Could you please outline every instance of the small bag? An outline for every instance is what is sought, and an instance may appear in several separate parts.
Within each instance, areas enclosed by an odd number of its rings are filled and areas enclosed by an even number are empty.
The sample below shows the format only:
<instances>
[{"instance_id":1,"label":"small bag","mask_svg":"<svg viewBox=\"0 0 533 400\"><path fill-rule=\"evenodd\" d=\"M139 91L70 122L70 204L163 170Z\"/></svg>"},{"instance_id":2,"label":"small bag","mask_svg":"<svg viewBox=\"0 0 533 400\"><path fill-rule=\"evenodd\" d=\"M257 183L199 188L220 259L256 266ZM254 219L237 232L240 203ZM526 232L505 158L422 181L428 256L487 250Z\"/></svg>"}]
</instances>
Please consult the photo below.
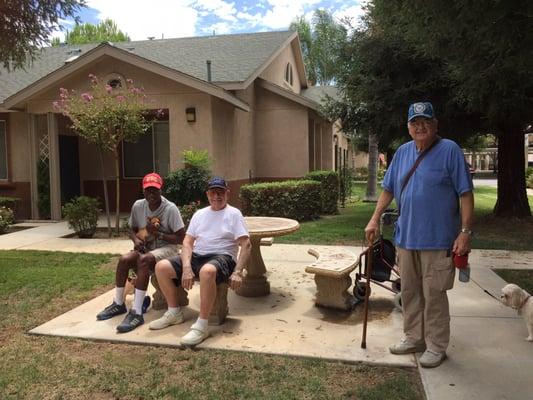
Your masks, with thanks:
<instances>
[{"instance_id":1,"label":"small bag","mask_svg":"<svg viewBox=\"0 0 533 400\"><path fill-rule=\"evenodd\" d=\"M372 268L371 279L377 281L382 282L390 280L391 271L395 264L396 258L396 254L395 247L392 242L381 237L375 241L372 247ZM368 265L368 260L365 256L365 272Z\"/></svg>"}]
</instances>

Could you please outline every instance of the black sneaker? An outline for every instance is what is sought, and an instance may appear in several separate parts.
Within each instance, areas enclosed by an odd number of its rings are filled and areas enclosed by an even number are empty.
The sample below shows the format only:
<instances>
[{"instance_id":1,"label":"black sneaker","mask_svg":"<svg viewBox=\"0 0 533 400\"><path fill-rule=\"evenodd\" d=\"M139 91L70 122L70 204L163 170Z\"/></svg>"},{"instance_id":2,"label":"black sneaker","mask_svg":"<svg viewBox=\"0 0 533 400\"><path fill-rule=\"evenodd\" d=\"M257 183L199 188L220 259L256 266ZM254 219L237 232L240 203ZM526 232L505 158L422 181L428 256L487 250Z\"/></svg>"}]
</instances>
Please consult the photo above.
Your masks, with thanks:
<instances>
[{"instance_id":1,"label":"black sneaker","mask_svg":"<svg viewBox=\"0 0 533 400\"><path fill-rule=\"evenodd\" d=\"M144 323L144 319L142 314L136 314L134 310L130 310L125 318L120 325L117 326L117 333L125 333L131 331Z\"/></svg>"},{"instance_id":2,"label":"black sneaker","mask_svg":"<svg viewBox=\"0 0 533 400\"><path fill-rule=\"evenodd\" d=\"M112 304L108 306L96 316L97 320L106 320L118 315L120 315L126 313L127 311L125 304L119 305L113 301L113 303Z\"/></svg>"}]
</instances>

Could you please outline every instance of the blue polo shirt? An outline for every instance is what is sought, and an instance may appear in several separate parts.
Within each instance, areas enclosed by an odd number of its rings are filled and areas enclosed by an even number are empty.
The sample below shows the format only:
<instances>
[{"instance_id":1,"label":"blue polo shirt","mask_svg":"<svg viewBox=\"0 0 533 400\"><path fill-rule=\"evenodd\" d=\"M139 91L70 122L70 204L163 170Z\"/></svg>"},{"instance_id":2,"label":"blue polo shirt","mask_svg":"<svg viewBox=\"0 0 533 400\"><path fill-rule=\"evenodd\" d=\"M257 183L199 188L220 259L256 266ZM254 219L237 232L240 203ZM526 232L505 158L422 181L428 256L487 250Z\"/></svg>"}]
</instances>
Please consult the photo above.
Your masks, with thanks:
<instances>
[{"instance_id":1,"label":"blue polo shirt","mask_svg":"<svg viewBox=\"0 0 533 400\"><path fill-rule=\"evenodd\" d=\"M459 232L461 225L459 203L459 196L473 190L472 180L462 151L456 143L447 139L441 139L430 151L418 166L399 199L403 179L414 164L419 154L413 140L399 147L385 175L382 187L393 194L397 204L401 204L400 215L395 228L394 238L396 245L402 248L412 250L427 250L450 249Z\"/></svg>"}]
</instances>

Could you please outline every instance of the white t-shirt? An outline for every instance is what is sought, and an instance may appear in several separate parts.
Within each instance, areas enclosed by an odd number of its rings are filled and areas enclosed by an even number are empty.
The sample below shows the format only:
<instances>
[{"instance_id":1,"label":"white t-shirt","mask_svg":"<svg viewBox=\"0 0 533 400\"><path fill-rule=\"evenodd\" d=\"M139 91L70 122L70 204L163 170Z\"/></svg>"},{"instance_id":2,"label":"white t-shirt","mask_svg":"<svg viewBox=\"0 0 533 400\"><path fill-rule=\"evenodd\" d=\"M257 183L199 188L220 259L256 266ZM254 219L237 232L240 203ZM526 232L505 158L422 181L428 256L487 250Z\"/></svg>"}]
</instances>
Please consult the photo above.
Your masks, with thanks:
<instances>
[{"instance_id":1,"label":"white t-shirt","mask_svg":"<svg viewBox=\"0 0 533 400\"><path fill-rule=\"evenodd\" d=\"M186 233L195 238L193 252L201 255L210 254L225 254L230 255L236 262L238 249L238 243L237 239L244 236L248 237L249 235L244 219L240 211L236 208L228 205L221 210L215 211L209 206L199 210L193 215Z\"/></svg>"}]
</instances>

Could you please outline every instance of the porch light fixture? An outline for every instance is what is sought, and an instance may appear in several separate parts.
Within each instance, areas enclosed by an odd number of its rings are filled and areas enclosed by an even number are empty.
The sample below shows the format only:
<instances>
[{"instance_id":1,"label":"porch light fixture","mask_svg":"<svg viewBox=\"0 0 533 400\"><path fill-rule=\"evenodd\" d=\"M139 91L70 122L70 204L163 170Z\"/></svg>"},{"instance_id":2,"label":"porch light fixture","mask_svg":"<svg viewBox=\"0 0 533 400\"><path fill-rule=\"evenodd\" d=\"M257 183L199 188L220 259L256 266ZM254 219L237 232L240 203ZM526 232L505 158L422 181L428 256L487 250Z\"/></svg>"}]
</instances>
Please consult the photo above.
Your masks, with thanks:
<instances>
[{"instance_id":1,"label":"porch light fixture","mask_svg":"<svg viewBox=\"0 0 533 400\"><path fill-rule=\"evenodd\" d=\"M185 112L186 114L186 118L187 122L196 122L196 109L193 107L188 107L190 108L186 108Z\"/></svg>"},{"instance_id":2,"label":"porch light fixture","mask_svg":"<svg viewBox=\"0 0 533 400\"><path fill-rule=\"evenodd\" d=\"M337 144L338 144L338 136L336 135L334 135L333 138L334 143Z\"/></svg>"}]
</instances>

